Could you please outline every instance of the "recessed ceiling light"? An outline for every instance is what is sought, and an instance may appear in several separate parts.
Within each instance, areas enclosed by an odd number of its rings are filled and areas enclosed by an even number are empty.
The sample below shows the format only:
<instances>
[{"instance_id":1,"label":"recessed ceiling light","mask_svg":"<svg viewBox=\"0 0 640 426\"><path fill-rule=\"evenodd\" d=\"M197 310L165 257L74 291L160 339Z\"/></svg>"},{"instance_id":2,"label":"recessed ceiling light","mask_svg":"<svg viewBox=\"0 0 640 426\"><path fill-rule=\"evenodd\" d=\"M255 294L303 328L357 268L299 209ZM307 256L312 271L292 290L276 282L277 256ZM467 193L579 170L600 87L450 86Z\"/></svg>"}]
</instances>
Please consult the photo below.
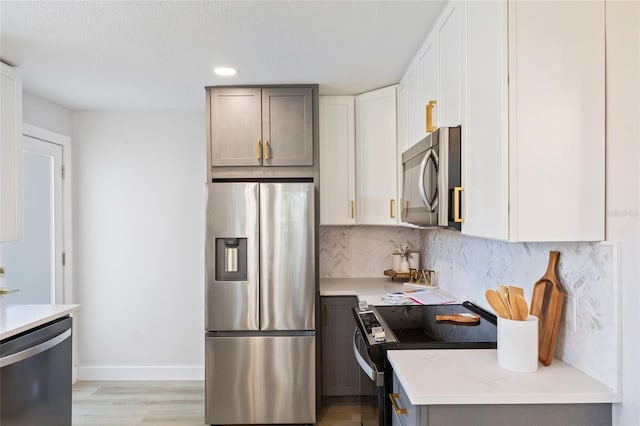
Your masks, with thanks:
<instances>
[{"instance_id":1,"label":"recessed ceiling light","mask_svg":"<svg viewBox=\"0 0 640 426\"><path fill-rule=\"evenodd\" d=\"M237 70L231 67L217 67L213 70L215 74L221 76L233 76L237 74Z\"/></svg>"}]
</instances>

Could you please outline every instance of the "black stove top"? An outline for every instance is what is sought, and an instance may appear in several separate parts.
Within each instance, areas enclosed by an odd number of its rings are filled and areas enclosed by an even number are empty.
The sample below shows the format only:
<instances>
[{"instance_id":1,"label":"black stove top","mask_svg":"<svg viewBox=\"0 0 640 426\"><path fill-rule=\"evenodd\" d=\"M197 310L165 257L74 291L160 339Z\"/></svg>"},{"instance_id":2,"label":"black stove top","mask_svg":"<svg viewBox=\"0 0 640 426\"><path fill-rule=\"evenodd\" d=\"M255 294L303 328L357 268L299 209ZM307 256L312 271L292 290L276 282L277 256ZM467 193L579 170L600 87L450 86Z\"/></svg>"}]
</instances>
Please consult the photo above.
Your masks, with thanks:
<instances>
[{"instance_id":1,"label":"black stove top","mask_svg":"<svg viewBox=\"0 0 640 426\"><path fill-rule=\"evenodd\" d=\"M436 316L443 315L470 314L475 312L460 304L449 305L417 305L383 306L375 307L376 312L391 330L397 341L394 349L411 348L438 348L442 349L471 347L476 348L495 348L497 332L494 321L490 314L486 316L480 316L480 320L476 323L465 323L445 321L437 321Z\"/></svg>"},{"instance_id":2,"label":"black stove top","mask_svg":"<svg viewBox=\"0 0 640 426\"><path fill-rule=\"evenodd\" d=\"M371 358L377 365L382 366L385 362L387 350L417 349L487 349L496 348L497 332L495 316L468 301L461 304L429 305L369 306L365 311L355 307L353 312L360 332L364 338L367 350ZM478 322L472 323L463 323L437 320L437 315L458 315L461 314L476 314L480 317ZM384 331L384 338L376 339L373 331L374 327L381 327Z\"/></svg>"}]
</instances>

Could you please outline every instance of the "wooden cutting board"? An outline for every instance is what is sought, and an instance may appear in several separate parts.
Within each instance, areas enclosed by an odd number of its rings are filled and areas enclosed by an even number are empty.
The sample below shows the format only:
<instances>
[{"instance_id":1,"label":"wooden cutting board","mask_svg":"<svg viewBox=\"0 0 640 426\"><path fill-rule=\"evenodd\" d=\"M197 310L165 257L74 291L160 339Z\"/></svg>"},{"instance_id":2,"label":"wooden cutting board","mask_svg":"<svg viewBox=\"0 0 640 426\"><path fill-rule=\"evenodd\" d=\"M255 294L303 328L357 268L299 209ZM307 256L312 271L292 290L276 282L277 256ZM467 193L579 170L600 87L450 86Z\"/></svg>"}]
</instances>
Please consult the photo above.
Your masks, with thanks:
<instances>
[{"instance_id":1,"label":"wooden cutting board","mask_svg":"<svg viewBox=\"0 0 640 426\"><path fill-rule=\"evenodd\" d=\"M553 359L559 326L566 293L561 284L556 274L557 265L560 253L556 251L550 251L549 258L548 267L543 277L534 284L531 301L530 314L538 317L539 323L539 332L538 336L539 344L539 361L545 366L550 365Z\"/></svg>"}]
</instances>

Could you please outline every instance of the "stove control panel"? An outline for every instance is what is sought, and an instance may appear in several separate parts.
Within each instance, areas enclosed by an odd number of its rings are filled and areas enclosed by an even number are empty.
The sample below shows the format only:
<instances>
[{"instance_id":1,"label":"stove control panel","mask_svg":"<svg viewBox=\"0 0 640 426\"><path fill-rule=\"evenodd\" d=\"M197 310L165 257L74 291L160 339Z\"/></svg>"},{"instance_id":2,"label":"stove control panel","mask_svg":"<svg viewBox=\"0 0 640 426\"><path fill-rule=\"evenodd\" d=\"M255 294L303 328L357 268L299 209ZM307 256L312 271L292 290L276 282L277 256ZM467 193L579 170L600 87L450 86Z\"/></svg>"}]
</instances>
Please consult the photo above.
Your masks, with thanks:
<instances>
[{"instance_id":1,"label":"stove control panel","mask_svg":"<svg viewBox=\"0 0 640 426\"><path fill-rule=\"evenodd\" d=\"M397 340L387 330L388 328L375 312L375 308L367 305L367 309L363 309L363 307L359 307L358 310L357 315L359 322L358 326L370 345L380 344L387 342L394 342Z\"/></svg>"}]
</instances>

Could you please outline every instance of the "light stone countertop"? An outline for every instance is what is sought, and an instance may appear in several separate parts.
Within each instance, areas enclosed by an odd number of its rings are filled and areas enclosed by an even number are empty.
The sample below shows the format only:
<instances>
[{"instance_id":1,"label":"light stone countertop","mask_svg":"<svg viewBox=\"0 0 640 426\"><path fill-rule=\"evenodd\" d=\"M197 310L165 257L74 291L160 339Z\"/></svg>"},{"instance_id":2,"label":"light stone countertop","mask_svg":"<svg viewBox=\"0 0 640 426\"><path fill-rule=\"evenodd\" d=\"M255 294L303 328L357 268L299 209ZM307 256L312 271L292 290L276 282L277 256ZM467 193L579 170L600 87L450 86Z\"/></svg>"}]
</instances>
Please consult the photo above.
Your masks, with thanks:
<instances>
[{"instance_id":1,"label":"light stone countertop","mask_svg":"<svg viewBox=\"0 0 640 426\"><path fill-rule=\"evenodd\" d=\"M548 368L540 365L537 371L532 373L516 373L499 367L497 363L497 353L495 349L472 349L468 350L404 350L388 351L387 356L412 405L496 404L612 403L621 401L621 395L588 375L556 358Z\"/></svg>"},{"instance_id":2,"label":"light stone countertop","mask_svg":"<svg viewBox=\"0 0 640 426\"><path fill-rule=\"evenodd\" d=\"M75 304L67 305L3 305L0 309L0 341L5 339L67 315L79 309L81 305Z\"/></svg>"},{"instance_id":3,"label":"light stone countertop","mask_svg":"<svg viewBox=\"0 0 640 426\"><path fill-rule=\"evenodd\" d=\"M401 281L394 281L389 277L377 278L320 278L320 296L355 296L361 301L366 300L368 304L376 306L389 304L388 293L401 292L416 289L417 286L403 285ZM461 304L461 300L440 289L434 291ZM414 302L406 301L406 304L415 304Z\"/></svg>"}]
</instances>

